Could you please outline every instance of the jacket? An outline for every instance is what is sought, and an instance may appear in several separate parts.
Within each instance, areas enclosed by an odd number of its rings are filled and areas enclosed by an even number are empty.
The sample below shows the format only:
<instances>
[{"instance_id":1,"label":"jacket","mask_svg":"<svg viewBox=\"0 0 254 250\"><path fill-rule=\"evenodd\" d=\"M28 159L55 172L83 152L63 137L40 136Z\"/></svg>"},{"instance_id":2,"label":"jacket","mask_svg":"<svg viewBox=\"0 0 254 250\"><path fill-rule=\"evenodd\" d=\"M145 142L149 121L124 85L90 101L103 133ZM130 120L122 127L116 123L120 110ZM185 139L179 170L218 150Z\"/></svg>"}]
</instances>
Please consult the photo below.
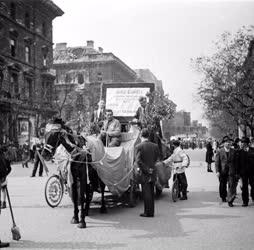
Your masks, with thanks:
<instances>
[{"instance_id":1,"label":"jacket","mask_svg":"<svg viewBox=\"0 0 254 250\"><path fill-rule=\"evenodd\" d=\"M228 156L224 147L222 147L217 151L215 159L215 166L216 172L219 172L220 174L227 175L234 175L238 174L237 167L238 163L237 162L236 155L236 151L232 148L229 149Z\"/></svg>"},{"instance_id":2,"label":"jacket","mask_svg":"<svg viewBox=\"0 0 254 250\"><path fill-rule=\"evenodd\" d=\"M174 163L174 168L176 169L176 173L181 174L179 173L184 173L189 161L188 158L188 157L184 151L182 150L180 146L174 149L173 153L170 157L165 160L164 161L164 162L166 165L170 163Z\"/></svg>"},{"instance_id":3,"label":"jacket","mask_svg":"<svg viewBox=\"0 0 254 250\"><path fill-rule=\"evenodd\" d=\"M156 178L156 176L155 165L159 158L159 150L158 145L149 141L144 141L136 146L135 149L135 165L140 169L141 173L141 183L154 182L155 182Z\"/></svg>"},{"instance_id":4,"label":"jacket","mask_svg":"<svg viewBox=\"0 0 254 250\"><path fill-rule=\"evenodd\" d=\"M238 167L238 171L241 176L248 175L254 175L254 149L250 147L249 148L248 152L243 150L244 149L239 150L239 158Z\"/></svg>"}]
</instances>

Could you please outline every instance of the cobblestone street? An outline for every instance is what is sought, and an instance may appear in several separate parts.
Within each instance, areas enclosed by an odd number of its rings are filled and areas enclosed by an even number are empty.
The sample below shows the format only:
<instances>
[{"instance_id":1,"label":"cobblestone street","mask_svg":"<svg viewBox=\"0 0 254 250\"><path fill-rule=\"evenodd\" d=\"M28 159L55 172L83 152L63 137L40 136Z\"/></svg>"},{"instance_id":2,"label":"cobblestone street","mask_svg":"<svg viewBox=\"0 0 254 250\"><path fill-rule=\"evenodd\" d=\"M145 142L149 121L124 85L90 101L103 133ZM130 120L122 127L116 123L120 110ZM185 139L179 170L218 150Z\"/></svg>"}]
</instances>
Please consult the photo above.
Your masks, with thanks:
<instances>
[{"instance_id":1,"label":"cobblestone street","mask_svg":"<svg viewBox=\"0 0 254 250\"><path fill-rule=\"evenodd\" d=\"M28 173L31 169L23 169L19 166L13 166L12 174L9 178L9 191L11 195L17 224L21 231L22 239L18 242L12 241L11 236L11 219L9 210L3 210L0 219L0 233L2 241L11 241L10 250L19 248L26 249L216 249L253 249L254 240L253 233L254 215L253 211L254 207L252 203L246 208L241 207L241 198L238 191L238 197L233 208L229 208L226 202L221 205L217 190L218 182L215 174L206 172L205 163L201 162L205 151L197 150L189 153L192 160L191 165L187 171L189 186L188 201L171 202L169 189L164 189L161 197L156 200L155 218L143 218L139 216L144 207L141 200L135 208L130 208L116 202L110 204L107 214L99 214L99 195L94 198L90 214L86 219L87 229L78 229L76 225L71 225L70 221L73 213L71 201L68 195L64 195L63 200L59 207L53 209L47 205L44 196L44 188L47 177L30 178ZM28 176L15 176L15 173L23 173ZM51 172L54 167L50 166Z\"/></svg>"}]
</instances>

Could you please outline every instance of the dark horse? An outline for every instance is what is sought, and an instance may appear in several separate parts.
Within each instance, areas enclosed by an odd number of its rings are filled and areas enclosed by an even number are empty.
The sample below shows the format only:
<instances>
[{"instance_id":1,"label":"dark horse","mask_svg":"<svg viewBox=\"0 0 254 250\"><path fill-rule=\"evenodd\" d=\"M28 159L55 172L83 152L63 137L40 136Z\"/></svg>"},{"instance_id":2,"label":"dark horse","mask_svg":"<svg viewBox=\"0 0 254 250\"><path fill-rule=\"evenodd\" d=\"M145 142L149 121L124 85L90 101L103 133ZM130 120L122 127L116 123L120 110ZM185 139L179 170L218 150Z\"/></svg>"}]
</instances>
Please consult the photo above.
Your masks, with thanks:
<instances>
[{"instance_id":1,"label":"dark horse","mask_svg":"<svg viewBox=\"0 0 254 250\"><path fill-rule=\"evenodd\" d=\"M73 182L71 186L71 194L74 206L74 215L71 221L72 224L78 224L79 228L86 228L85 216L88 215L89 208L92 197L93 192L98 188L98 182L100 185L102 196L101 207L100 209L101 213L105 213L106 209L104 196L105 184L99 180L96 170L91 166L92 159L90 153L81 147L86 144L86 140L80 136L74 136L69 129L67 133L66 127L60 126L56 129L53 129L47 132L45 138L45 144L44 148L42 152L42 157L46 160L50 160L55 153L57 147L62 144L71 156L70 167L71 174L73 178ZM78 206L80 204L81 208L80 221L78 216L79 210ZM78 182L80 182L80 188L78 188ZM88 183L88 178L89 176L90 183ZM85 201L86 202L85 209L84 206Z\"/></svg>"}]
</instances>

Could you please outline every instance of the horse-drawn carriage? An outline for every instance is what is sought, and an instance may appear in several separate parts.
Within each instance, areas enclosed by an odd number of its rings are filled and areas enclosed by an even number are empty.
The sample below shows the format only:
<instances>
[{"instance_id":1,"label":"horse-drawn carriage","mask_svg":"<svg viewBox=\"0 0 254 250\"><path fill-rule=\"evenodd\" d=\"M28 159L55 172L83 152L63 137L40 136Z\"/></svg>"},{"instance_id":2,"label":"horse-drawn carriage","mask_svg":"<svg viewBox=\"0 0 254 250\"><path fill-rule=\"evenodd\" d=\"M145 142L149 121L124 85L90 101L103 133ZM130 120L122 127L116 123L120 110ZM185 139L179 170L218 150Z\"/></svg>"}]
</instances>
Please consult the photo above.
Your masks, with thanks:
<instances>
[{"instance_id":1,"label":"horse-drawn carriage","mask_svg":"<svg viewBox=\"0 0 254 250\"><path fill-rule=\"evenodd\" d=\"M46 144L41 155L47 160L55 154L55 160L58 166L58 173L50 177L47 182L45 189L45 195L47 203L52 207L57 207L60 203L64 192L69 193L72 199L74 206L74 215L71 223L79 223L79 227L83 228L86 227L85 220L85 215L87 215L89 210L89 206L93 196L93 192L98 190L98 183L99 183L101 195L101 212L105 212L106 208L104 196L105 185L113 195L120 196L127 193L128 201L130 206L134 206L138 183L135 177L134 154L135 145L140 142L139 134L140 130L137 126L133 126L125 132L121 133L121 147L104 147L101 141L97 137L91 136L81 137L83 136L75 136L62 125L57 126L47 129ZM156 193L160 194L165 186L168 186L168 181L171 176L171 168L162 164L156 166L157 174ZM124 92L121 86L121 95L125 92L131 95L128 97L133 97L134 90L129 90L129 84ZM79 211L78 207L79 203L81 207L81 217L79 221L78 215ZM135 90L140 96L140 92L136 90L137 83L135 85ZM128 115L121 122L128 120ZM112 106L116 106L113 101ZM118 99L115 96L113 100ZM116 91L111 92L116 94Z\"/></svg>"}]
</instances>

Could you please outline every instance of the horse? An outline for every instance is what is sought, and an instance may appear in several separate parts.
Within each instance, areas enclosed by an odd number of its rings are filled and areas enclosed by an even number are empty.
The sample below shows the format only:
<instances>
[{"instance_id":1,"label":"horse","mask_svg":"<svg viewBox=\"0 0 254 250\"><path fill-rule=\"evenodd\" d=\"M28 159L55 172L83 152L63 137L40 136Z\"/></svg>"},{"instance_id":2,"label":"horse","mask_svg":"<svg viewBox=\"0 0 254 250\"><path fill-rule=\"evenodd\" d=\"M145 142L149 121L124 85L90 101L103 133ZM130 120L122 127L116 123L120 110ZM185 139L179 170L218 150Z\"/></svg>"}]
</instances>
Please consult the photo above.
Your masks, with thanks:
<instances>
[{"instance_id":1,"label":"horse","mask_svg":"<svg viewBox=\"0 0 254 250\"><path fill-rule=\"evenodd\" d=\"M95 184L99 178L96 171L91 164L92 160L91 155L88 150L84 150L84 149L80 147L86 144L86 139L80 136L74 136L71 132L61 125L57 124L55 127L47 131L46 128L45 143L43 150L41 154L44 159L48 161L53 157L55 153L58 146L62 145L71 156L70 167L70 173L74 182L71 185L71 194L74 207L74 214L71 220L71 224L78 224L78 228L86 228L85 216L87 216L89 211L90 203L92 199L92 195L95 190ZM104 196L105 186L103 182L99 180L99 183L101 190L102 197L101 202L101 207L100 209L101 213L106 213L107 209L106 209ZM79 212L78 204L80 204L80 208L81 212L80 217L80 221L78 216ZM78 188L78 180L80 183L80 188ZM88 183L88 178L89 176L90 183ZM86 201L85 207L84 209L84 204Z\"/></svg>"}]
</instances>

